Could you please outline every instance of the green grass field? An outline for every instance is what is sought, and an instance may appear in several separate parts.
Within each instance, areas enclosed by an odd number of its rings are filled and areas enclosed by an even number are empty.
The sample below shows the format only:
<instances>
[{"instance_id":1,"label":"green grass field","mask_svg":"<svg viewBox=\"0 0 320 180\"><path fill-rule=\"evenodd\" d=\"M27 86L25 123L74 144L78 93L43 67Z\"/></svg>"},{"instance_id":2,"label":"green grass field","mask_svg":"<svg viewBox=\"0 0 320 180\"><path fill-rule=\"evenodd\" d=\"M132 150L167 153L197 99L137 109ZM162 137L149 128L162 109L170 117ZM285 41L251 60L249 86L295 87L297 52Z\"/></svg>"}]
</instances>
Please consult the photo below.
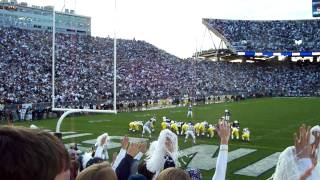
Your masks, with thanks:
<instances>
[{"instance_id":1,"label":"green grass field","mask_svg":"<svg viewBox=\"0 0 320 180\"><path fill-rule=\"evenodd\" d=\"M231 110L232 114L232 120L239 120L241 128L249 127L251 131L251 142L247 143L240 141L230 141L230 151L240 148L256 149L257 151L229 162L227 169L227 179L233 179L237 180L246 179L265 179L271 176L274 170L274 167L257 177L241 176L233 173L276 152L281 152L284 148L293 144L293 134L301 123L305 123L309 125L319 124L320 116L320 98L265 98L261 99L253 99L240 102L226 103L196 106L194 106L193 111L194 115L193 122L207 121L211 123L217 122L218 118L222 116L225 108ZM112 136L121 136L127 134L133 137L140 137L141 133L128 133L128 122L135 120L147 120L155 113L157 117L156 130L153 136L152 141L156 138L160 130L160 123L162 116L166 116L174 120L181 120L190 121L186 117L187 107L140 112L120 113L116 115L106 114L75 116L70 117L64 120L62 124L62 131L75 131L78 133L93 133L89 136L85 136L67 140L66 143L72 142L76 142L80 143L84 140L93 139L102 133L107 132ZM56 119L31 122L42 128L54 130L56 125ZM207 144L218 145L218 138L210 139L203 137L197 139L197 144ZM179 137L179 148L184 149L191 146L191 140L185 144L183 142L183 137ZM211 179L214 169L207 171L201 171L205 179ZM15 125L29 126L30 123L25 122L23 123L16 123ZM104 120L100 122L88 123L93 120ZM113 151L118 151L118 149L109 150L110 156ZM209 162L211 157L207 157Z\"/></svg>"}]
</instances>

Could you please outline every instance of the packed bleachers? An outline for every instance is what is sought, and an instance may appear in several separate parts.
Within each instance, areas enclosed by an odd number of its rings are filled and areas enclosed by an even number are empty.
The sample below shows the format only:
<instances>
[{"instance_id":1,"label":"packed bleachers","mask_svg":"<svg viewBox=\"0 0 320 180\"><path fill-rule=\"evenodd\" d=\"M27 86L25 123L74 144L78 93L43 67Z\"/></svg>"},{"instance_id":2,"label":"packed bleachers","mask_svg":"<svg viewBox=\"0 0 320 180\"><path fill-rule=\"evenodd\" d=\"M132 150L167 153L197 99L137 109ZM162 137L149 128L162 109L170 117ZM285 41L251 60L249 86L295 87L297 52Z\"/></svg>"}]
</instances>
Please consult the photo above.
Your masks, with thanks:
<instances>
[{"instance_id":1,"label":"packed bleachers","mask_svg":"<svg viewBox=\"0 0 320 180\"><path fill-rule=\"evenodd\" d=\"M227 40L235 51L250 51L263 52L267 51L276 52L295 52L310 51L319 52L320 48L320 38L318 35L320 32L320 19L304 20L280 20L268 21L246 20L234 20L212 19L203 19L203 23L210 29L216 31Z\"/></svg>"},{"instance_id":2,"label":"packed bleachers","mask_svg":"<svg viewBox=\"0 0 320 180\"><path fill-rule=\"evenodd\" d=\"M294 96L305 96L318 95L320 87L320 68L318 64L306 63L302 64L296 63L273 62L257 63L239 63L217 62L189 59L180 59L161 50L150 44L143 41L129 40L119 40L117 46L118 56L117 69L118 73L117 82L118 99L125 100L152 98L164 98L184 95L195 96L206 96L218 94L256 94ZM41 31L32 31L10 28L0 28L0 97L8 103L27 103L50 102L51 92L51 33ZM112 69L113 47L113 40L109 38L102 38L86 36L80 36L56 34L56 98L58 102L107 99L112 97L113 73Z\"/></svg>"}]
</instances>

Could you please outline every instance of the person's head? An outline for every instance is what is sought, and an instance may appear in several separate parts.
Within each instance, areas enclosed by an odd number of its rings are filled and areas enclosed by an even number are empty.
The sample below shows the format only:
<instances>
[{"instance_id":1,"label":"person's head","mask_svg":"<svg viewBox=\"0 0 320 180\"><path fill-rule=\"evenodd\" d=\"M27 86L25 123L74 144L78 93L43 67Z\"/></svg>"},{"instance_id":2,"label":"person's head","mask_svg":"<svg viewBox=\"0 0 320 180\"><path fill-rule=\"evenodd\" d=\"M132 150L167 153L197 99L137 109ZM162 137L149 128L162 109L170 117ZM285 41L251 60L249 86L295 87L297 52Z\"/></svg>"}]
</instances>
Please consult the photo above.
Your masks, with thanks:
<instances>
[{"instance_id":1,"label":"person's head","mask_svg":"<svg viewBox=\"0 0 320 180\"><path fill-rule=\"evenodd\" d=\"M70 162L68 154L61 141L54 136L46 132L24 128L10 127L0 127L0 162L4 165L0 169L1 179L16 179L51 180L70 179Z\"/></svg>"},{"instance_id":2,"label":"person's head","mask_svg":"<svg viewBox=\"0 0 320 180\"><path fill-rule=\"evenodd\" d=\"M96 147L97 146L102 146L108 143L109 139L108 133L105 133L97 137Z\"/></svg>"},{"instance_id":3,"label":"person's head","mask_svg":"<svg viewBox=\"0 0 320 180\"><path fill-rule=\"evenodd\" d=\"M165 146L168 151L172 153L173 151L173 145L172 140L168 137L166 137L165 142Z\"/></svg>"},{"instance_id":4,"label":"person's head","mask_svg":"<svg viewBox=\"0 0 320 180\"><path fill-rule=\"evenodd\" d=\"M117 176L113 169L112 168L109 163L105 162L102 163L96 164L95 164L85 169L77 176L76 180L117 180Z\"/></svg>"},{"instance_id":5,"label":"person's head","mask_svg":"<svg viewBox=\"0 0 320 180\"><path fill-rule=\"evenodd\" d=\"M78 150L78 146L77 143L72 143L72 146L71 144L70 149Z\"/></svg>"},{"instance_id":6,"label":"person's head","mask_svg":"<svg viewBox=\"0 0 320 180\"><path fill-rule=\"evenodd\" d=\"M160 149L162 146L169 154L176 153L177 153L178 149L178 139L176 134L175 134L171 131L167 129L165 129L160 132L158 140L159 145Z\"/></svg>"},{"instance_id":7,"label":"person's head","mask_svg":"<svg viewBox=\"0 0 320 180\"><path fill-rule=\"evenodd\" d=\"M188 174L183 170L179 168L177 168L171 167L173 168L168 168L162 171L161 172L157 178L157 180L190 180L190 178Z\"/></svg>"},{"instance_id":8,"label":"person's head","mask_svg":"<svg viewBox=\"0 0 320 180\"><path fill-rule=\"evenodd\" d=\"M165 156L169 155L171 157L175 164L179 163L177 159L178 159L178 140L177 135L168 129L166 129L161 131L157 141L152 142L150 145L149 149L146 153L146 168L150 171L154 173L159 170L163 169L166 161Z\"/></svg>"},{"instance_id":9,"label":"person's head","mask_svg":"<svg viewBox=\"0 0 320 180\"><path fill-rule=\"evenodd\" d=\"M87 162L85 167L88 167L92 165L97 164L104 162L104 160L103 159L98 157L93 157L95 158L90 158L92 159L88 160L88 162Z\"/></svg>"}]
</instances>

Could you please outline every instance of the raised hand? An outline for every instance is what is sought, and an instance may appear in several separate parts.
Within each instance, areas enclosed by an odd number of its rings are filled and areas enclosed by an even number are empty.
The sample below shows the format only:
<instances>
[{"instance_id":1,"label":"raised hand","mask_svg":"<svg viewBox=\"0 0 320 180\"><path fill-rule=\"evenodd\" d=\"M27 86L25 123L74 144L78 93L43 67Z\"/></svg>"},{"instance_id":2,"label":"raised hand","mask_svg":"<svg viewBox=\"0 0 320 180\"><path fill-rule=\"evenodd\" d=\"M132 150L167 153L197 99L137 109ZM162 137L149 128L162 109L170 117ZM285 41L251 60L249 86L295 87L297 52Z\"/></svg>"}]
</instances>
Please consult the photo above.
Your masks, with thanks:
<instances>
[{"instance_id":1,"label":"raised hand","mask_svg":"<svg viewBox=\"0 0 320 180\"><path fill-rule=\"evenodd\" d=\"M121 142L121 148L125 150L126 150L129 144L129 139L127 135L125 135Z\"/></svg>"},{"instance_id":2,"label":"raised hand","mask_svg":"<svg viewBox=\"0 0 320 180\"><path fill-rule=\"evenodd\" d=\"M230 135L230 124L226 121L219 121L218 126L216 129L217 133L218 134L220 138L221 144L223 144L227 145L228 143L228 142Z\"/></svg>"},{"instance_id":3,"label":"raised hand","mask_svg":"<svg viewBox=\"0 0 320 180\"><path fill-rule=\"evenodd\" d=\"M303 124L302 124L299 129L299 136L297 136L296 132L294 135L295 141L294 139L295 143L296 153L297 157L302 158L310 158L312 162L312 165L301 175L299 179L302 180L306 180L312 173L312 172L317 165L318 159L316 152L317 149L319 145L320 139L320 134L318 133L312 134L315 136L315 140L313 144L310 145L309 141L310 137L310 127L307 127Z\"/></svg>"},{"instance_id":4,"label":"raised hand","mask_svg":"<svg viewBox=\"0 0 320 180\"><path fill-rule=\"evenodd\" d=\"M145 142L143 143L141 143L139 147L139 152L143 153L144 155L146 153L147 149L147 143Z\"/></svg>"},{"instance_id":5,"label":"raised hand","mask_svg":"<svg viewBox=\"0 0 320 180\"><path fill-rule=\"evenodd\" d=\"M312 154L312 147L309 143L310 135L310 126L306 127L306 125L304 124L302 124L299 129L299 134L298 136L296 132L294 135L294 141L296 153L296 156L299 158L310 158Z\"/></svg>"},{"instance_id":6,"label":"raised hand","mask_svg":"<svg viewBox=\"0 0 320 180\"><path fill-rule=\"evenodd\" d=\"M127 152L130 156L134 157L138 154L139 150L139 148L140 144L138 143L130 143L129 147L127 151Z\"/></svg>"}]
</instances>

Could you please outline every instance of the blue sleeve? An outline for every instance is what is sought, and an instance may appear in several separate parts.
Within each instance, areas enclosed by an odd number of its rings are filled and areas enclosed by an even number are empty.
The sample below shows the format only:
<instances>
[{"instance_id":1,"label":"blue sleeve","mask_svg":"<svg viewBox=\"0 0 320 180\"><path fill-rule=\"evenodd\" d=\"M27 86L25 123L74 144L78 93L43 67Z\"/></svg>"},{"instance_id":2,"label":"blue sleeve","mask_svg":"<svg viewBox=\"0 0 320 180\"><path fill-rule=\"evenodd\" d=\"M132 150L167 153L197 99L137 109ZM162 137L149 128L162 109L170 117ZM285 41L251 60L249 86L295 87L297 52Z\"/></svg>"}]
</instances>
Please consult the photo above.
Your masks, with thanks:
<instances>
[{"instance_id":1,"label":"blue sleeve","mask_svg":"<svg viewBox=\"0 0 320 180\"><path fill-rule=\"evenodd\" d=\"M133 157L128 154L127 153L120 163L116 169L116 173L118 178L118 180L127 180L129 177L131 173L131 166L134 160Z\"/></svg>"}]
</instances>

